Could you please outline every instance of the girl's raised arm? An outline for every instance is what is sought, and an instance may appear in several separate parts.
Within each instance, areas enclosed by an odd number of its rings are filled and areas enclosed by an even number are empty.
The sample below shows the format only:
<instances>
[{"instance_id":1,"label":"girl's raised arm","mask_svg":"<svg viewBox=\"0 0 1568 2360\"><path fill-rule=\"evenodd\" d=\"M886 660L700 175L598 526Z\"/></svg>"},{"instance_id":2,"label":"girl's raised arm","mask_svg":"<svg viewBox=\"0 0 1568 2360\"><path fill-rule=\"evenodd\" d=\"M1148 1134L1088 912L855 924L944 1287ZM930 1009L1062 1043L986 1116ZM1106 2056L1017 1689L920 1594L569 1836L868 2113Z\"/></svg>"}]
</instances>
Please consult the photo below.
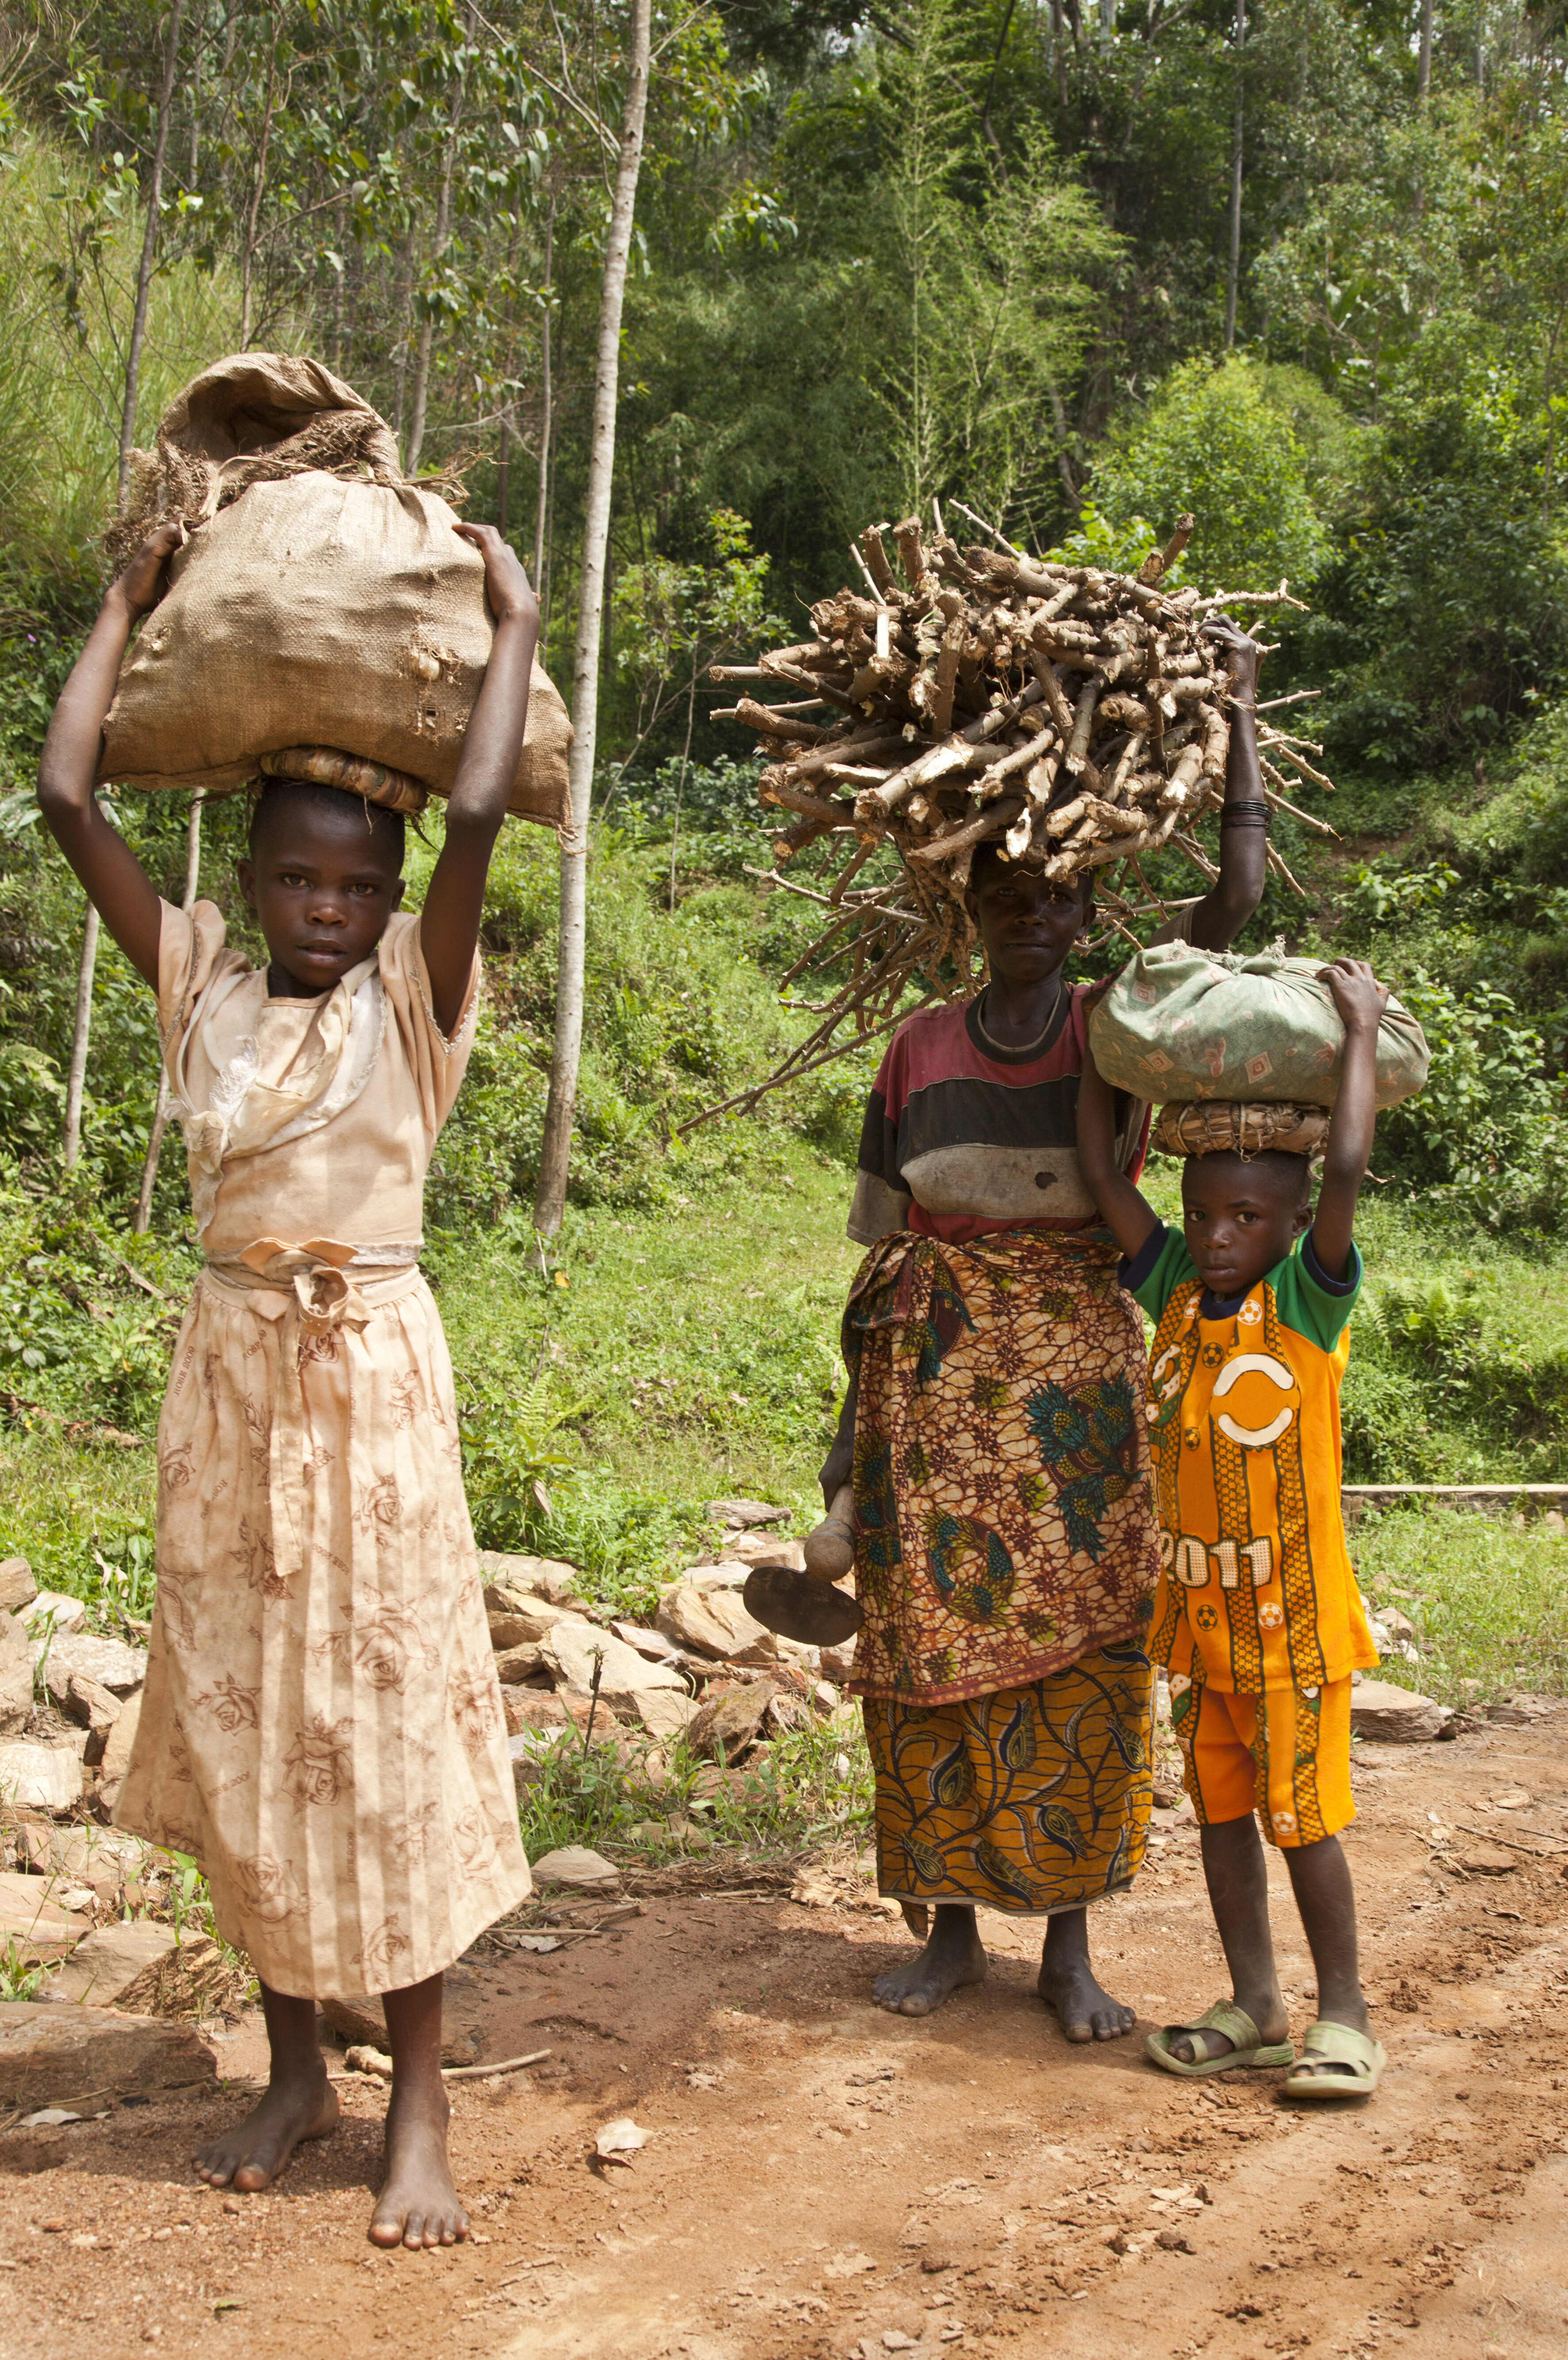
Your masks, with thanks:
<instances>
[{"instance_id":1,"label":"girl's raised arm","mask_svg":"<svg viewBox=\"0 0 1568 2360\"><path fill-rule=\"evenodd\" d=\"M456 529L479 550L485 563L486 595L498 624L487 669L466 730L454 785L447 806L445 837L426 896L420 935L436 1022L449 1034L462 1012L477 943L489 862L506 813L524 736L532 664L539 629L539 605L519 562L495 527L463 524Z\"/></svg>"},{"instance_id":2,"label":"girl's raised arm","mask_svg":"<svg viewBox=\"0 0 1568 2360\"><path fill-rule=\"evenodd\" d=\"M158 895L133 853L103 813L93 792L103 722L114 695L125 650L135 623L158 602L168 557L181 540L182 528L177 521L164 524L149 535L106 594L99 616L53 711L40 763L38 792L43 816L106 926L132 964L156 991L158 981L160 914Z\"/></svg>"}]
</instances>

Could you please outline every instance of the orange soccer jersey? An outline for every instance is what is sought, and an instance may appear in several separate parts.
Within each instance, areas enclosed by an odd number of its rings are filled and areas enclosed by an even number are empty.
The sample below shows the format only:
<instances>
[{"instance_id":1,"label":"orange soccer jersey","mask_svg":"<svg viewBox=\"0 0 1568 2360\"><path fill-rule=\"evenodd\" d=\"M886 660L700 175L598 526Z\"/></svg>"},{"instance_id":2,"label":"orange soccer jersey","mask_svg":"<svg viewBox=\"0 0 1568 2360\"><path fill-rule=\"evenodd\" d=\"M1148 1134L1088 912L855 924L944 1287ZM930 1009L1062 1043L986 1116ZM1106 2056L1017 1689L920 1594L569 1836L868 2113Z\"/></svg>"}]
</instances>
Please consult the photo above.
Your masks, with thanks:
<instances>
[{"instance_id":1,"label":"orange soccer jersey","mask_svg":"<svg viewBox=\"0 0 1568 2360\"><path fill-rule=\"evenodd\" d=\"M1220 1304L1207 1297L1180 1233L1157 1229L1121 1276L1156 1324L1149 1378L1149 1431L1155 1459L1162 1568L1149 1652L1184 1681L1246 1695L1290 1687L1309 1693L1377 1663L1345 1540L1341 1510L1340 1383L1349 1353L1347 1324L1362 1276L1354 1248L1350 1278L1337 1285L1318 1268L1309 1235L1240 1300Z\"/></svg>"}]
</instances>

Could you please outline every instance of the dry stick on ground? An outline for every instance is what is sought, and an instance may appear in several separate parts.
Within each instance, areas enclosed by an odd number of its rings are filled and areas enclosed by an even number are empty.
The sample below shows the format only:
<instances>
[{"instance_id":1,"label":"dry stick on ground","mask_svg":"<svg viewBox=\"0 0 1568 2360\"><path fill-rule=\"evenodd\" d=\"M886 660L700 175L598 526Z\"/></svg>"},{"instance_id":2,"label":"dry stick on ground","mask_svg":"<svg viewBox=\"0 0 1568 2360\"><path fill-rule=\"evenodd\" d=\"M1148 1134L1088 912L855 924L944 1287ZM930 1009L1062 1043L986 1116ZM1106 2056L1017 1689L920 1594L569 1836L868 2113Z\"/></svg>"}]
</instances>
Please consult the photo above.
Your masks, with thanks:
<instances>
[{"instance_id":1,"label":"dry stick on ground","mask_svg":"<svg viewBox=\"0 0 1568 2360\"><path fill-rule=\"evenodd\" d=\"M1103 925L1136 943L1130 922L1171 908L1149 888L1137 858L1169 846L1212 882L1216 869L1194 829L1223 800L1231 720L1225 650L1203 627L1233 606L1299 606L1285 583L1264 592L1171 593L1162 585L1193 527L1189 516L1133 575L1028 558L979 516L973 519L1002 546L956 546L933 503L933 535L915 517L864 530L851 550L866 588L844 588L810 609L816 639L709 671L714 683L758 683L721 716L750 729L767 763L758 784L763 805L800 815L773 840L777 863L823 838L844 837L847 856L822 893L773 872L774 882L824 907L826 928L790 967L785 986L820 967L840 967L844 978L827 1001L787 1001L821 1020L768 1077L680 1127L756 1104L765 1093L891 1031L911 1007L968 996L975 980L975 938L964 900L973 858L983 844L1065 881L1094 872ZM1308 758L1319 747L1258 721L1268 800L1322 833L1334 834L1290 798L1331 783ZM847 890L884 844L898 856L895 876ZM766 702L768 683L801 692L787 706ZM1270 869L1300 892L1283 859L1270 848ZM796 720L802 708L828 714L826 720Z\"/></svg>"}]
</instances>

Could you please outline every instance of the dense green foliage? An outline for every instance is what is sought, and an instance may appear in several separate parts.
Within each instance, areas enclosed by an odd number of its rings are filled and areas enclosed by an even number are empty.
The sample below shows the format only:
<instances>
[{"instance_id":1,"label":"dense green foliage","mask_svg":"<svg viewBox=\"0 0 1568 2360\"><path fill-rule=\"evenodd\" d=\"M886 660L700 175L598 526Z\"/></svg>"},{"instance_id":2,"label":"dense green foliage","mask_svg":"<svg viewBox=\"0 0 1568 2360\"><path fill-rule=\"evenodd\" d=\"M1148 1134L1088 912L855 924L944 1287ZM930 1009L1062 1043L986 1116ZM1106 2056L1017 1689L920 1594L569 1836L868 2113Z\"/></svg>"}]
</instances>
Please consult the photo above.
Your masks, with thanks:
<instances>
[{"instance_id":1,"label":"dense green foliage","mask_svg":"<svg viewBox=\"0 0 1568 2360\"><path fill-rule=\"evenodd\" d=\"M694 1113L756 1083L803 1021L776 992L815 926L813 901L768 888L746 738L710 718L705 665L794 631L804 605L847 576L846 538L869 519L962 499L1024 544L1126 565L1194 510L1183 579L1237 591L1290 580L1312 611L1283 615L1265 693L1322 692L1305 710L1338 783L1333 843L1279 815L1274 836L1307 897L1273 879L1249 939L1369 956L1421 1016L1435 1050L1429 1090L1381 1124L1365 1230L1370 1276L1345 1393L1346 1469L1354 1480L1568 1479L1568 543L1561 486L1568 366L1568 162L1562 13L1512 0L1462 0L1437 14L1430 87L1418 87L1419 9L1398 0L1258 0L1240 48L1232 1L893 0L891 5L726 0L656 16L657 57L624 351L590 907L587 1037L568 1225L547 1253L528 1231L553 1011L554 844L520 826L500 847L485 927L489 989L469 1077L430 1176L429 1259L452 1337L481 1537L572 1556L606 1598L638 1610L703 1531L702 1501L726 1488L771 1492L805 1514L837 1384L836 1312L853 1261L840 1214L873 1054L846 1057L756 1114L681 1133ZM239 340L321 355L384 410L413 465L465 469L470 514L499 516L528 555L539 527L550 668L568 673L606 189L624 74L625 7L507 0L483 18L445 0L276 7L187 6L136 405L142 444L175 388ZM98 963L81 1164L62 1175L59 1145L83 908L30 803L41 732L99 588L98 530L112 500L167 12L110 0L80 21L32 10L0 111L0 1391L14 1545L50 1579L138 1613L150 1583L150 1436L171 1338L197 1259L176 1140L163 1160L147 1237L129 1230L157 1082L151 1008L112 945ZM1528 1613L1442 1653L1449 1681L1558 1678L1544 1629L1564 1545L1533 1537ZM125 793L111 807L164 892L182 888L185 812ZM248 941L231 880L244 809L206 813L201 885ZM1442 1537L1443 1612L1479 1629L1459 1543ZM1367 1535L1367 1564L1401 1568L1426 1542L1394 1524ZM1239 269L1229 285L1231 155L1240 125ZM409 861L417 902L440 824ZM809 852L788 873L810 896L822 872Z\"/></svg>"}]
</instances>

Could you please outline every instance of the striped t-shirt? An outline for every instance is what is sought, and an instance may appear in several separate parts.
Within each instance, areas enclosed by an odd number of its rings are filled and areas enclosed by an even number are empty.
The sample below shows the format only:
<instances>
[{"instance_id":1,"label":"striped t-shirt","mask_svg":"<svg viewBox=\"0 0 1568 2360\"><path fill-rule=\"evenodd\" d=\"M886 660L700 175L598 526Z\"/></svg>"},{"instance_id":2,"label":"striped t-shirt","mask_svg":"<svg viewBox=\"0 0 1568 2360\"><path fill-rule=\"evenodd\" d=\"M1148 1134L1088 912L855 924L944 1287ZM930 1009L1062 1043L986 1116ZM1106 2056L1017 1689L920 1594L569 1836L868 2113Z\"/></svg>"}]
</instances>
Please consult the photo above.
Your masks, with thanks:
<instances>
[{"instance_id":1,"label":"striped t-shirt","mask_svg":"<svg viewBox=\"0 0 1568 2360\"><path fill-rule=\"evenodd\" d=\"M1064 986L1041 1043L1022 1052L1003 1049L984 1032L985 999L917 1013L898 1029L878 1071L863 1125L848 1235L863 1246L903 1229L958 1245L1002 1229L1080 1229L1097 1221L1097 1209L1081 1177L1076 1154L1076 1099L1085 1055L1085 1009L1094 986ZM1116 1093L1117 1156L1132 1178L1141 1170L1149 1130L1148 1105Z\"/></svg>"}]
</instances>

